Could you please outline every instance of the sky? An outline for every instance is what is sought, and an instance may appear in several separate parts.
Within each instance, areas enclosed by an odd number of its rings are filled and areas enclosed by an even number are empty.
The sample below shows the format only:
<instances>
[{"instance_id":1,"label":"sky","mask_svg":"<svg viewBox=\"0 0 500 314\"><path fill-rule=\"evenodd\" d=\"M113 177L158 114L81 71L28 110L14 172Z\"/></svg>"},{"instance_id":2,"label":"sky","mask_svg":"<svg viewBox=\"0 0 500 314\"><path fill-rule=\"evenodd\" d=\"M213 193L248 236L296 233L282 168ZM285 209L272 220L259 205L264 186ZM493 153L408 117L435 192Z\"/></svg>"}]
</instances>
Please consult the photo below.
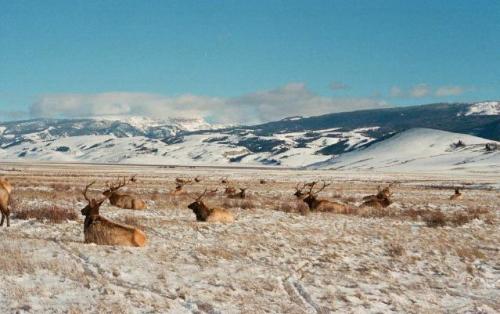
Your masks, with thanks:
<instances>
[{"instance_id":1,"label":"sky","mask_svg":"<svg viewBox=\"0 0 500 314\"><path fill-rule=\"evenodd\" d=\"M500 99L500 1L397 1L385 0L363 1L276 1L272 0L260 1L126 1L44 1L0 0L0 120L13 120L43 117L77 117L142 115L161 118L202 118L215 123L256 123L300 115L306 116L354 110L444 102L463 102Z\"/></svg>"}]
</instances>

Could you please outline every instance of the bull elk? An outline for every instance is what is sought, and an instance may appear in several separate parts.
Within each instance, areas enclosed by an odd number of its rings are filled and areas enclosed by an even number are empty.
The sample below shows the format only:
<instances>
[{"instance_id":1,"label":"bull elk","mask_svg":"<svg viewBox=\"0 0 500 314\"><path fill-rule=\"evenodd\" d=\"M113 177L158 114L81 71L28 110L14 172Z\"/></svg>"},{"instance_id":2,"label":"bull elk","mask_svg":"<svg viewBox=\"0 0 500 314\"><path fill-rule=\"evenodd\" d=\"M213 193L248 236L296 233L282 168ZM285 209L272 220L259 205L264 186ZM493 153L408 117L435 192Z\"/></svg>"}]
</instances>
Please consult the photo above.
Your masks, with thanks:
<instances>
[{"instance_id":1,"label":"bull elk","mask_svg":"<svg viewBox=\"0 0 500 314\"><path fill-rule=\"evenodd\" d=\"M459 190L459 188L455 188L455 191L453 195L451 197L450 195L450 200L458 200L462 198L462 194Z\"/></svg>"},{"instance_id":2,"label":"bull elk","mask_svg":"<svg viewBox=\"0 0 500 314\"><path fill-rule=\"evenodd\" d=\"M207 195L208 190L206 188L203 193L196 198L192 203L188 205L188 208L191 209L196 216L196 221L210 222L214 222L229 223L234 222L234 218L232 213L226 209L222 208L210 208L203 203L203 197Z\"/></svg>"},{"instance_id":3,"label":"bull elk","mask_svg":"<svg viewBox=\"0 0 500 314\"><path fill-rule=\"evenodd\" d=\"M390 191L391 186L392 188L393 182L386 187L382 189L379 185L378 188L378 192L376 195L372 195L366 196L363 198L364 202L363 201L362 206L368 206L378 208L384 208L389 206L392 202L390 198L393 194L391 190Z\"/></svg>"},{"instance_id":4,"label":"bull elk","mask_svg":"<svg viewBox=\"0 0 500 314\"><path fill-rule=\"evenodd\" d=\"M353 209L348 206L347 205L331 201L317 198L318 194L322 191L328 186L330 185L323 181L323 186L318 189L314 192L314 188L317 183L316 181L309 184L309 190L306 197L302 200L309 206L310 211L329 212L341 214L345 214L350 213Z\"/></svg>"},{"instance_id":5,"label":"bull elk","mask_svg":"<svg viewBox=\"0 0 500 314\"><path fill-rule=\"evenodd\" d=\"M299 199L301 199L307 195L307 193L304 193L304 189L307 187L309 187L314 183L305 183L301 186L300 187L300 182L296 184L294 196L295 196Z\"/></svg>"},{"instance_id":6,"label":"bull elk","mask_svg":"<svg viewBox=\"0 0 500 314\"><path fill-rule=\"evenodd\" d=\"M3 226L5 219L8 227L10 226L10 204L11 198L12 186L8 180L4 178L0 178L0 205L1 219L0 226Z\"/></svg>"},{"instance_id":7,"label":"bull elk","mask_svg":"<svg viewBox=\"0 0 500 314\"><path fill-rule=\"evenodd\" d=\"M109 196L106 196L98 200L89 197L87 193L90 186L92 186L95 182L95 181L84 187L83 195L88 204L80 212L85 216L84 225L84 243L94 243L100 245L110 245L131 246L142 247L147 243L146 235L139 229L113 222L103 217L99 213L100 207Z\"/></svg>"},{"instance_id":8,"label":"bull elk","mask_svg":"<svg viewBox=\"0 0 500 314\"><path fill-rule=\"evenodd\" d=\"M123 187L128 183L124 177L122 181L119 179L117 183L113 184L107 184L108 189L102 194L107 197L112 205L120 208L127 209L141 210L146 208L146 205L144 201L134 196L129 194L119 193L118 190ZM131 182L136 182L135 175L128 180Z\"/></svg>"},{"instance_id":9,"label":"bull elk","mask_svg":"<svg viewBox=\"0 0 500 314\"><path fill-rule=\"evenodd\" d=\"M174 190L169 193L172 195L177 195L186 194L186 191L182 188L184 188L184 185L191 184L192 182L191 180L187 180L181 179L183 180L177 180L180 178L177 178L176 181L176 186Z\"/></svg>"}]
</instances>

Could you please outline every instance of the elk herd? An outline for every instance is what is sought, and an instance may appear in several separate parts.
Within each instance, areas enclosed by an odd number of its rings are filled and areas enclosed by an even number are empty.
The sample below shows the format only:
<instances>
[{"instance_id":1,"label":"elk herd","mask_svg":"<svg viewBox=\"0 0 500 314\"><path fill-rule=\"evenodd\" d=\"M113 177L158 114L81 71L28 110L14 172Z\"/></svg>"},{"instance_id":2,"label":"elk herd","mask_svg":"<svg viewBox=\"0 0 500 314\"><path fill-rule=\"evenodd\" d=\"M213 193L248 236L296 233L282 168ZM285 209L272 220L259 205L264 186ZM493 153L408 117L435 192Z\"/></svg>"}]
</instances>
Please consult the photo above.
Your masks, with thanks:
<instances>
[{"instance_id":1,"label":"elk herd","mask_svg":"<svg viewBox=\"0 0 500 314\"><path fill-rule=\"evenodd\" d=\"M100 245L145 246L148 239L142 230L112 221L100 215L99 210L102 204L108 200L111 205L124 209L139 210L147 209L145 201L131 194L120 192L121 189L131 182L137 184L137 178L133 175L130 179L120 178L112 183L106 183L106 189L102 192L100 197L89 196L89 188L94 185L95 181L85 186L82 193L87 205L80 211L84 218L84 243L94 243ZM352 214L363 208L369 207L379 209L388 207L391 203L393 182L384 188L379 187L376 194L365 196L359 206L350 205L339 201L318 198L319 193L323 192L330 184L324 181L320 184L316 181L305 183L298 183L293 194L298 201L303 201L311 212L326 212L340 214ZM201 194L195 195L193 202L186 206L194 213L197 221L204 222L210 222L231 223L235 221L233 214L227 209L219 207L211 207L205 204L204 198L216 195L218 190L205 188ZM12 186L7 179L0 177L0 203L1 219L0 226L3 226L5 219L8 227L10 225L11 200ZM229 199L247 199L247 187L236 187L225 177L219 180L219 184L224 187L223 194ZM192 179L182 178L175 178L175 189L169 193L174 196L187 195L184 186L202 182L202 178L198 177ZM457 187L454 193L449 200L458 200L463 196ZM267 184L268 180L260 179L259 184Z\"/></svg>"}]
</instances>

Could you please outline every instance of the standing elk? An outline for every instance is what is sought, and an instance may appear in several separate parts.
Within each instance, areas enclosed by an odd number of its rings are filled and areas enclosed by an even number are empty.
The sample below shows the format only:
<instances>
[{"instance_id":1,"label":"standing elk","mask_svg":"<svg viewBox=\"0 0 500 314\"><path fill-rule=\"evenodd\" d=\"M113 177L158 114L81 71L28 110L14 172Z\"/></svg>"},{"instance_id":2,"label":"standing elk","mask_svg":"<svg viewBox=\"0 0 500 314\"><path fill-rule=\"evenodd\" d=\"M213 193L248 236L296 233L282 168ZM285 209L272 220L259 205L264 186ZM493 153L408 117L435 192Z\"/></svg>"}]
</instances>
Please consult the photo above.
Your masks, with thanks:
<instances>
[{"instance_id":1,"label":"standing elk","mask_svg":"<svg viewBox=\"0 0 500 314\"><path fill-rule=\"evenodd\" d=\"M376 195L372 195L366 196L363 198L364 202L363 201L362 206L366 206L378 208L383 208L387 207L392 204L391 198L393 194L391 190L390 191L391 186L392 188L393 182L386 187L382 189L379 185L378 189L378 193Z\"/></svg>"},{"instance_id":2,"label":"standing elk","mask_svg":"<svg viewBox=\"0 0 500 314\"><path fill-rule=\"evenodd\" d=\"M343 214L351 213L353 209L348 206L344 204L322 199L317 199L318 194L322 191L328 186L330 185L323 181L323 186L315 191L312 191L317 183L316 181L309 184L309 190L306 197L302 200L309 206L310 211L329 212Z\"/></svg>"},{"instance_id":3,"label":"standing elk","mask_svg":"<svg viewBox=\"0 0 500 314\"><path fill-rule=\"evenodd\" d=\"M450 200L457 200L462 199L462 194L459 190L459 188L455 188L455 192L454 193L450 198Z\"/></svg>"},{"instance_id":4,"label":"standing elk","mask_svg":"<svg viewBox=\"0 0 500 314\"><path fill-rule=\"evenodd\" d=\"M94 181L85 187L83 195L88 204L81 210L81 214L85 216L84 225L84 243L94 243L100 245L110 245L131 246L142 247L147 243L146 235L139 229L113 222L99 215L99 208L109 196L106 196L99 200L88 197L88 189L96 182Z\"/></svg>"},{"instance_id":5,"label":"standing elk","mask_svg":"<svg viewBox=\"0 0 500 314\"><path fill-rule=\"evenodd\" d=\"M8 180L4 178L0 178L0 205L1 219L0 226L3 226L5 219L8 227L10 226L10 204L11 198L12 186Z\"/></svg>"},{"instance_id":6,"label":"standing elk","mask_svg":"<svg viewBox=\"0 0 500 314\"><path fill-rule=\"evenodd\" d=\"M207 195L208 190L206 188L203 193L196 198L194 202L188 205L188 208L192 210L196 216L196 221L210 222L214 222L229 223L234 222L234 217L232 213L226 209L222 208L210 208L203 203L203 197Z\"/></svg>"},{"instance_id":7,"label":"standing elk","mask_svg":"<svg viewBox=\"0 0 500 314\"><path fill-rule=\"evenodd\" d=\"M141 210L146 208L146 205L144 201L136 197L129 194L119 193L118 190L123 187L128 183L124 177L123 180L118 180L118 182L114 184L107 184L108 189L102 193L107 197L112 205L120 208L127 209ZM132 182L136 182L135 175L128 180Z\"/></svg>"}]
</instances>

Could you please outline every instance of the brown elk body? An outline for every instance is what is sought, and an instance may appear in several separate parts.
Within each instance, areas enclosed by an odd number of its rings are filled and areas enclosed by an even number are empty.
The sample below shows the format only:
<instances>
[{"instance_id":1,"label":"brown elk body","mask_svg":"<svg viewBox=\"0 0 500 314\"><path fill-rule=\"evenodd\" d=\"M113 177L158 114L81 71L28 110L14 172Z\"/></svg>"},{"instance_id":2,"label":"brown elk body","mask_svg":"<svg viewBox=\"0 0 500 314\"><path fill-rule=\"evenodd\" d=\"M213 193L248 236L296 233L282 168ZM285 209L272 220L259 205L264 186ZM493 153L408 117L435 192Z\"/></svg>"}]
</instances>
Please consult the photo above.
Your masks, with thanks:
<instances>
[{"instance_id":1,"label":"brown elk body","mask_svg":"<svg viewBox=\"0 0 500 314\"><path fill-rule=\"evenodd\" d=\"M463 198L461 197L463 197L461 192L460 192L458 188L455 188L455 192L450 198L450 200L458 200Z\"/></svg>"},{"instance_id":2,"label":"brown elk body","mask_svg":"<svg viewBox=\"0 0 500 314\"><path fill-rule=\"evenodd\" d=\"M120 208L127 209L141 210L146 208L146 205L144 201L132 195L118 192L118 190L127 184L127 183L124 177L123 181L119 181L117 184L112 185L108 185L108 189L102 194L107 197L112 205ZM136 181L135 176L131 178L130 177L129 181L134 182Z\"/></svg>"},{"instance_id":3,"label":"brown elk body","mask_svg":"<svg viewBox=\"0 0 500 314\"><path fill-rule=\"evenodd\" d=\"M1 217L0 226L3 226L5 219L8 227L10 226L10 203L11 197L10 195L12 191L12 186L8 180L3 178L0 178L0 207Z\"/></svg>"},{"instance_id":4,"label":"brown elk body","mask_svg":"<svg viewBox=\"0 0 500 314\"><path fill-rule=\"evenodd\" d=\"M214 222L229 223L234 222L234 217L232 213L226 209L222 208L210 208L203 203L202 199L207 193L206 189L202 194L195 199L195 201L188 205L188 208L191 209L196 216L196 221L210 222Z\"/></svg>"},{"instance_id":5,"label":"brown elk body","mask_svg":"<svg viewBox=\"0 0 500 314\"><path fill-rule=\"evenodd\" d=\"M332 201L317 198L318 194L323 190L330 184L323 182L323 186L319 189L313 193L313 189L317 182L313 182L309 184L310 189L306 196L303 200L308 206L311 211L326 212L336 213L341 214L346 214L351 213L354 209L347 205Z\"/></svg>"},{"instance_id":6,"label":"brown elk body","mask_svg":"<svg viewBox=\"0 0 500 314\"><path fill-rule=\"evenodd\" d=\"M387 207L393 203L390 199L392 195L390 188L393 184L389 184L389 186L388 186L383 189L381 189L379 185L378 189L378 193L376 195L372 195L366 196L363 198L364 202L363 201L362 206L367 206L377 208L383 208Z\"/></svg>"},{"instance_id":7,"label":"brown elk body","mask_svg":"<svg viewBox=\"0 0 500 314\"><path fill-rule=\"evenodd\" d=\"M228 195L229 198L240 199L245 199L246 197L246 192L247 188L239 188L241 192L235 193Z\"/></svg>"},{"instance_id":8,"label":"brown elk body","mask_svg":"<svg viewBox=\"0 0 500 314\"><path fill-rule=\"evenodd\" d=\"M88 189L93 183L87 185L83 193L88 205L83 208L80 213L85 216L84 225L84 243L94 243L100 245L109 245L132 246L141 247L145 245L147 241L146 235L139 229L113 222L103 217L99 213L99 209L102 204L107 198L107 197L100 200L90 199L87 194Z\"/></svg>"}]
</instances>

